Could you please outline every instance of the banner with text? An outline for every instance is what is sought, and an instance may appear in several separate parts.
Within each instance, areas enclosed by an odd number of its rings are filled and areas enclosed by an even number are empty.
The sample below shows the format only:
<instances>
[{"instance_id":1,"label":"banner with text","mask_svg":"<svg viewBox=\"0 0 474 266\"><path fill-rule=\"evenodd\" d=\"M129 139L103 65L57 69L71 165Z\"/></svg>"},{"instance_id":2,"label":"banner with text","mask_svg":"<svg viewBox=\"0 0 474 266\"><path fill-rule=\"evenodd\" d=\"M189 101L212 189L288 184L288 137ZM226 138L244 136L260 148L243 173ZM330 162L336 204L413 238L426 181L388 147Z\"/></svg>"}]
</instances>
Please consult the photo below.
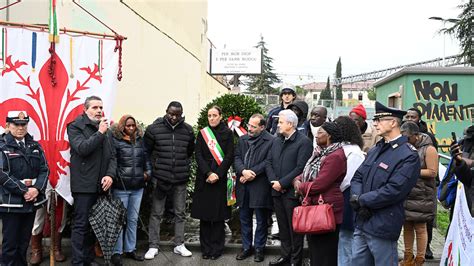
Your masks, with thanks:
<instances>
[{"instance_id":1,"label":"banner with text","mask_svg":"<svg viewBox=\"0 0 474 266\"><path fill-rule=\"evenodd\" d=\"M457 192L454 213L444 247L440 265L454 266L455 265L473 265L474 263L474 219L470 214L463 185L459 181Z\"/></svg>"}]
</instances>

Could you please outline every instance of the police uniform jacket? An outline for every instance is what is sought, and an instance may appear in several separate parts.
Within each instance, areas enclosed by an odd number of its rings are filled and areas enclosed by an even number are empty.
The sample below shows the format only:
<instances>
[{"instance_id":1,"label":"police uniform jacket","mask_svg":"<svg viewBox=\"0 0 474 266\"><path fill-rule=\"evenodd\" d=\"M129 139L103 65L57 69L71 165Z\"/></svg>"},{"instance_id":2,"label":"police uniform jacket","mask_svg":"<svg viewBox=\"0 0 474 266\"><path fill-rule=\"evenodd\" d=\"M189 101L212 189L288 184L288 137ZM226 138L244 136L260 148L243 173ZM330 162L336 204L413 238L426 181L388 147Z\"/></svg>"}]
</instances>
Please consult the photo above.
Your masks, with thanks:
<instances>
[{"instance_id":1,"label":"police uniform jacket","mask_svg":"<svg viewBox=\"0 0 474 266\"><path fill-rule=\"evenodd\" d=\"M26 149L21 150L14 137L10 134L3 134L0 140L0 185L0 212L30 213L34 211L46 202L45 191L48 179L49 172L43 149L38 142L34 141L31 135L27 134L24 139ZM26 202L23 195L28 191L28 187L24 183L24 179L32 179L33 187L37 189L39 193L34 202Z\"/></svg>"},{"instance_id":2,"label":"police uniform jacket","mask_svg":"<svg viewBox=\"0 0 474 266\"><path fill-rule=\"evenodd\" d=\"M359 196L359 202L361 207L365 207L372 211L372 216L367 220L363 219L356 214L355 227L366 233L377 237L394 241L398 239L403 224L405 220L405 212L403 204L409 193L415 185L420 174L420 160L415 148L410 144L405 136L401 136L387 143L383 139L378 142L375 147L370 150L365 161L356 172L351 182L351 193Z\"/></svg>"}]
</instances>

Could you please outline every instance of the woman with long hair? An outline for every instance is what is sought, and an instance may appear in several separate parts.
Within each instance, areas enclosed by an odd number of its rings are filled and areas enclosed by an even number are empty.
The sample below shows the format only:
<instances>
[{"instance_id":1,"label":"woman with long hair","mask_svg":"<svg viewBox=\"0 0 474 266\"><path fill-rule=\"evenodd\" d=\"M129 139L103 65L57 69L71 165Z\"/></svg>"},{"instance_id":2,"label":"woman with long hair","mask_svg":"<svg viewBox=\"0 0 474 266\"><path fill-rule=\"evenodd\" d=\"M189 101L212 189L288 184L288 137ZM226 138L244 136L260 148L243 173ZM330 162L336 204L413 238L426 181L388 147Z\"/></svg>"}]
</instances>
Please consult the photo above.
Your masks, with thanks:
<instances>
[{"instance_id":1,"label":"woman with long hair","mask_svg":"<svg viewBox=\"0 0 474 266\"><path fill-rule=\"evenodd\" d=\"M231 211L229 206L227 206L227 173L234 160L234 148L232 131L228 127L222 120L222 112L221 108L217 106L212 106L208 111L208 126L200 130L197 137L195 153L197 165L197 170L191 214L193 218L200 219L200 245L203 259L209 259L214 260L220 257L223 253L225 240L225 220L230 218Z\"/></svg>"},{"instance_id":2,"label":"woman with long hair","mask_svg":"<svg viewBox=\"0 0 474 266\"><path fill-rule=\"evenodd\" d=\"M117 124L112 125L111 130L113 136L112 143L116 153L117 167L117 171L112 190L113 195L121 200L127 210L127 218L126 226L122 231L116 243L112 260L112 265L122 265L122 254L137 261L143 261L144 257L136 253L137 224L139 211L146 180L151 176L151 165L148 158L144 144L142 129L138 126L135 118L130 115L123 115Z\"/></svg>"},{"instance_id":3,"label":"woman with long hair","mask_svg":"<svg viewBox=\"0 0 474 266\"><path fill-rule=\"evenodd\" d=\"M350 183L356 171L365 159L365 156L363 151L364 143L360 130L356 123L349 116L340 116L335 121L341 130L342 136L342 147L347 160L347 169L346 174L340 187L344 197L344 203L343 220L340 228L338 248L338 265L351 265L352 248L352 244L354 229L354 213L349 203L350 195Z\"/></svg>"}]
</instances>

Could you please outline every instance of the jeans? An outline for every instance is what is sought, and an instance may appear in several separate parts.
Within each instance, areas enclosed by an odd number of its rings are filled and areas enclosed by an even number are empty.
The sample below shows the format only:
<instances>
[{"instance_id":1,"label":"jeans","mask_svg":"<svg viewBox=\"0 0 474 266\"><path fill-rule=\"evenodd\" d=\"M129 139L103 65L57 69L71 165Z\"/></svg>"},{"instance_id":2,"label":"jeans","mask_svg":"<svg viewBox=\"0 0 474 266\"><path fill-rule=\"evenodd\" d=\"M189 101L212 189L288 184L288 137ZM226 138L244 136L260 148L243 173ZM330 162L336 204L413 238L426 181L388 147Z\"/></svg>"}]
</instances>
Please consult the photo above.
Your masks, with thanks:
<instances>
[{"instance_id":1,"label":"jeans","mask_svg":"<svg viewBox=\"0 0 474 266\"><path fill-rule=\"evenodd\" d=\"M349 230L341 229L339 233L338 254L338 265L342 266L351 265L352 249L354 231Z\"/></svg>"},{"instance_id":2,"label":"jeans","mask_svg":"<svg viewBox=\"0 0 474 266\"><path fill-rule=\"evenodd\" d=\"M361 266L378 265L391 266L389 265L398 266L397 240L391 240L379 238L366 233L356 228L354 234L353 244L352 249L352 266Z\"/></svg>"},{"instance_id":3,"label":"jeans","mask_svg":"<svg viewBox=\"0 0 474 266\"><path fill-rule=\"evenodd\" d=\"M249 208L249 192L246 188L243 202L240 208L240 216L242 239L242 245L245 250L252 248L253 214L255 210L256 218L256 227L254 241L253 240L255 249L260 250L264 250L267 238L268 228L267 222L268 214L268 210L264 208Z\"/></svg>"},{"instance_id":4,"label":"jeans","mask_svg":"<svg viewBox=\"0 0 474 266\"><path fill-rule=\"evenodd\" d=\"M123 228L121 231L118 239L116 244L114 248L114 254L122 254L122 252L131 252L135 251L136 247L137 227L138 216L143 193L143 188L139 189L133 190L118 190L120 189L113 190L113 195L121 200L127 210L126 226L125 235Z\"/></svg>"},{"instance_id":5,"label":"jeans","mask_svg":"<svg viewBox=\"0 0 474 266\"><path fill-rule=\"evenodd\" d=\"M185 211L187 188L186 182L185 184L173 185L172 190L174 217L175 228L174 243L176 246L181 245L184 241L184 224L186 216ZM153 197L152 208L149 221L149 248L158 248L160 240L160 227L161 221L165 208L166 197L158 197L156 189L153 193Z\"/></svg>"}]
</instances>

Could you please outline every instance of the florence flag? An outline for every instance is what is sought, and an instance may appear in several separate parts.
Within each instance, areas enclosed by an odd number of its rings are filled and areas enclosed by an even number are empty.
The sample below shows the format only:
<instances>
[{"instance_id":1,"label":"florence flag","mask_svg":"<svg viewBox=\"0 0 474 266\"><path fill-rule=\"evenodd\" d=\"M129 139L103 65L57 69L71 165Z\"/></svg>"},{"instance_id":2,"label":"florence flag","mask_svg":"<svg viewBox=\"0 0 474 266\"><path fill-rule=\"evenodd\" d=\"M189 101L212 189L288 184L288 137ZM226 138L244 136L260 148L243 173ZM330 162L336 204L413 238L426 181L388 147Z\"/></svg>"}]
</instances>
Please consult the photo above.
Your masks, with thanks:
<instances>
[{"instance_id":1,"label":"florence flag","mask_svg":"<svg viewBox=\"0 0 474 266\"><path fill-rule=\"evenodd\" d=\"M50 51L49 32L0 26L1 35L0 74L0 131L4 130L4 122L8 111L17 110L25 110L30 117L28 132L43 146L50 171L49 181L51 186L67 201L72 205L72 199L69 182L69 176L70 148L68 140L66 126L83 112L83 104L86 97L93 95L101 97L103 101L105 117L110 118L116 94L118 63L118 54L114 52L116 41L112 40L81 35L60 34L60 42L56 43L55 53L51 57Z\"/></svg>"}]
</instances>

